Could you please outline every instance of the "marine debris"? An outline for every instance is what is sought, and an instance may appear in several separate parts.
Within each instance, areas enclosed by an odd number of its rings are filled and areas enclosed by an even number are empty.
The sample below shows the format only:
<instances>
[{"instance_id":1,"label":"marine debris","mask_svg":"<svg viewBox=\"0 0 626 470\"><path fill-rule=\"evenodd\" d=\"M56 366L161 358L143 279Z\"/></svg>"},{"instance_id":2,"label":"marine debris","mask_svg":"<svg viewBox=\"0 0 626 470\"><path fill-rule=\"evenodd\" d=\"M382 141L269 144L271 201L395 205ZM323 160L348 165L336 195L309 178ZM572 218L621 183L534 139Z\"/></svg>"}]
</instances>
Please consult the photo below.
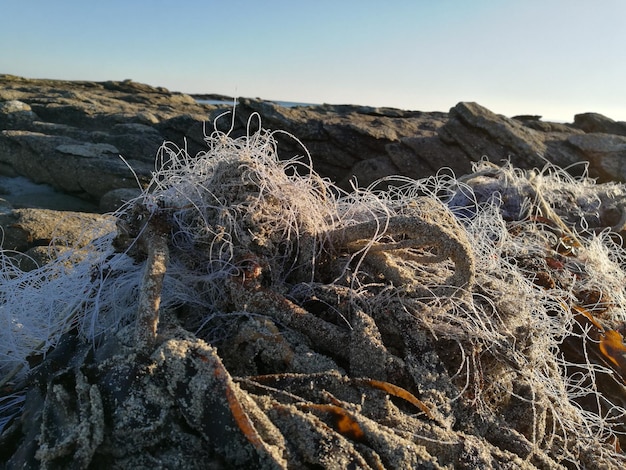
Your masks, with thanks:
<instances>
[{"instance_id":1,"label":"marine debris","mask_svg":"<svg viewBox=\"0 0 626 470\"><path fill-rule=\"evenodd\" d=\"M206 138L207 150L193 157L170 142L161 148L151 182L142 195L116 212L117 230L93 240L81 256L65 251L49 264L22 273L4 252L0 285L0 458L7 468L105 465L116 468L151 466L197 468L349 468L620 468L626 461L626 347L623 340L626 322L626 255L618 232L624 229L625 185L596 183L585 177L575 178L552 166L530 172L479 161L472 173L458 178L445 172L421 181L397 176L347 193L317 175L306 158L280 161L273 132L260 129L237 139L217 130Z\"/></svg>"}]
</instances>

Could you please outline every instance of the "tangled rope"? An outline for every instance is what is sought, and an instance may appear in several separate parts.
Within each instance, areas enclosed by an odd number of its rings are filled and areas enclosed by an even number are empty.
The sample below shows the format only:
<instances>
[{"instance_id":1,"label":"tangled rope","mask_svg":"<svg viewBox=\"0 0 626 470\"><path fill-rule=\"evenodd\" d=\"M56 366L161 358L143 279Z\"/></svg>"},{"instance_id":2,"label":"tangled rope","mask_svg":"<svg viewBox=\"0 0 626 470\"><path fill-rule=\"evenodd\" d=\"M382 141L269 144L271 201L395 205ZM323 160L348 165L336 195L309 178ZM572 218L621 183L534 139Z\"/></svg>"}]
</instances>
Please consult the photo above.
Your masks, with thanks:
<instances>
[{"instance_id":1,"label":"tangled rope","mask_svg":"<svg viewBox=\"0 0 626 470\"><path fill-rule=\"evenodd\" d=\"M596 185L586 178L574 179L554 167L531 173L481 162L472 174L458 179L444 173L419 182L398 177L387 189L368 188L346 193L318 176L306 161L279 161L273 133L261 130L236 140L218 131L207 137L208 150L194 157L170 143L163 146L149 188L114 214L118 230L91 242L89 255L78 260L58 259L32 272L19 272L6 256L1 287L0 369L3 375L0 417L4 458L16 465L25 457L32 425L41 428L40 447L28 458L48 468L74 462L85 469L95 457L123 468L145 465L152 459L202 468L201 462L273 468L357 465L362 468L497 468L508 461L521 468L598 467L624 464L626 400L625 291L624 252L606 217L626 195L623 185ZM41 416L32 424L20 418L23 407ZM33 357L46 353L41 365L32 367Z\"/></svg>"}]
</instances>

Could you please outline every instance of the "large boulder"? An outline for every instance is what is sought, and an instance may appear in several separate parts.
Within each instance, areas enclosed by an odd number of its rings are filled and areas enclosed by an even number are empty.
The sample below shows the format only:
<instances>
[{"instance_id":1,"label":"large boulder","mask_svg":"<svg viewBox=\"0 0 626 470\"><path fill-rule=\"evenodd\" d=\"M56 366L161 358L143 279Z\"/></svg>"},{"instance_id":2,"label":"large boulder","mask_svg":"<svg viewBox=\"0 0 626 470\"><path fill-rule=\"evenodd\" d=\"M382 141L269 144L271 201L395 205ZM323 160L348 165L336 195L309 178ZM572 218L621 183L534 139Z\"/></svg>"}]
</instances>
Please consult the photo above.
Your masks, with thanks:
<instances>
[{"instance_id":1,"label":"large boulder","mask_svg":"<svg viewBox=\"0 0 626 470\"><path fill-rule=\"evenodd\" d=\"M625 138L614 135L594 133L601 129L607 129L611 121L615 126L611 129L619 131L619 124L606 118L602 119L595 115L578 115L576 126L557 123L543 123L534 116L522 116L512 119L497 114L475 103L459 103L450 110L449 119L439 130L439 136L445 144L458 146L470 160L477 161L485 157L492 161L509 160L517 167L529 169L534 167L541 168L550 163L567 169L575 175L579 175L587 168L590 176L598 178L600 182L613 181L626 181L626 166L623 162L626 151L624 146ZM604 126L588 124L602 122ZM588 131L594 134L584 134Z\"/></svg>"},{"instance_id":2,"label":"large boulder","mask_svg":"<svg viewBox=\"0 0 626 470\"><path fill-rule=\"evenodd\" d=\"M3 236L1 249L4 258L23 271L29 271L51 261L66 252L76 259L85 255L85 250L90 241L115 231L115 219L110 216L89 213L27 208L10 210L10 208L0 213L0 226Z\"/></svg>"},{"instance_id":3,"label":"large boulder","mask_svg":"<svg viewBox=\"0 0 626 470\"><path fill-rule=\"evenodd\" d=\"M543 167L548 162L564 167L569 166L579 161L579 156L570 150L563 143L563 139L568 135L562 132L543 132L529 127L522 121L498 115L476 103L468 102L463 102L458 104L450 110L449 121L439 130L439 136L445 143L459 146L471 160L477 161L484 157L494 161L504 160L508 159L517 166L522 168ZM573 129L570 133L577 132Z\"/></svg>"},{"instance_id":4,"label":"large boulder","mask_svg":"<svg viewBox=\"0 0 626 470\"><path fill-rule=\"evenodd\" d=\"M3 232L3 238L2 249L23 252L38 246L47 246L53 241L59 245L81 247L96 237L104 235L115 230L115 222L111 216L78 212L59 211L40 209L23 208L0 214L0 226Z\"/></svg>"},{"instance_id":5,"label":"large boulder","mask_svg":"<svg viewBox=\"0 0 626 470\"><path fill-rule=\"evenodd\" d=\"M120 157L119 149L110 144L79 141L68 137L17 130L0 131L0 163L4 168L4 173L24 175L36 183L46 183L61 191L93 199L98 201L101 196L110 190L122 187L131 187L137 185L133 172ZM136 174L146 177L153 166L145 162L129 159L128 161Z\"/></svg>"},{"instance_id":6,"label":"large boulder","mask_svg":"<svg viewBox=\"0 0 626 470\"><path fill-rule=\"evenodd\" d=\"M39 119L37 115L32 111L31 107L27 104L18 100L11 100L0 102L0 129L20 129L29 128L35 120Z\"/></svg>"},{"instance_id":7,"label":"large boulder","mask_svg":"<svg viewBox=\"0 0 626 470\"><path fill-rule=\"evenodd\" d=\"M594 175L605 181L613 180L626 181L626 137L617 135L604 134L598 133L592 133L588 134L568 136L567 143L577 150L581 157L589 161Z\"/></svg>"},{"instance_id":8,"label":"large boulder","mask_svg":"<svg viewBox=\"0 0 626 470\"><path fill-rule=\"evenodd\" d=\"M620 121L616 121L601 114L597 113L583 113L575 115L573 125L587 133L602 133L626 136L626 122Z\"/></svg>"}]
</instances>

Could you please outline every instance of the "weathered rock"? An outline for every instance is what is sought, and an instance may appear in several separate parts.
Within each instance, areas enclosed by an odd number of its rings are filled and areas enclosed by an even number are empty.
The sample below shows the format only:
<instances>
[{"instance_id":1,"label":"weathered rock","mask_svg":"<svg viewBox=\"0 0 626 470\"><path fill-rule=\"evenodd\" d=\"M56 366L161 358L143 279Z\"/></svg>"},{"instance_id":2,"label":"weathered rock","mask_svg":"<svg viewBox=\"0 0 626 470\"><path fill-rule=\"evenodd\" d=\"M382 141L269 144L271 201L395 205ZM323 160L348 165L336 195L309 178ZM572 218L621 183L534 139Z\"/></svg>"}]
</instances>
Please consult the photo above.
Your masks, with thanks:
<instances>
[{"instance_id":1,"label":"weathered rock","mask_svg":"<svg viewBox=\"0 0 626 470\"><path fill-rule=\"evenodd\" d=\"M450 110L450 119L440 130L439 135L444 142L458 145L470 159L475 161L483 157L496 161L508 158L516 166L522 168L543 167L548 162L567 169L574 174L580 174L585 167L579 163L588 163L590 176L598 178L600 182L613 181L626 181L626 165L622 162L626 153L623 138L605 133L601 134L596 132L611 132L619 135L623 125L599 114L589 113L577 116L574 125L541 122L538 116L521 116L511 119L496 114L475 103L460 103ZM597 134L583 134L591 131Z\"/></svg>"},{"instance_id":2,"label":"weathered rock","mask_svg":"<svg viewBox=\"0 0 626 470\"><path fill-rule=\"evenodd\" d=\"M583 131L568 124L541 121L541 116L535 115L520 115L511 118L519 121L527 127L536 130L544 132L555 132L578 133L583 133Z\"/></svg>"},{"instance_id":3,"label":"weathered rock","mask_svg":"<svg viewBox=\"0 0 626 470\"><path fill-rule=\"evenodd\" d=\"M9 101L0 102L0 129L22 129L30 127L32 124L38 117L32 110L30 106L27 104L17 100L11 100Z\"/></svg>"},{"instance_id":4,"label":"weathered rock","mask_svg":"<svg viewBox=\"0 0 626 470\"><path fill-rule=\"evenodd\" d=\"M367 159L356 163L351 169L348 176L339 182L339 186L344 188L359 187L367 187L379 179L385 176L398 174L400 170L390 160L387 156L381 156Z\"/></svg>"},{"instance_id":5,"label":"weathered rock","mask_svg":"<svg viewBox=\"0 0 626 470\"><path fill-rule=\"evenodd\" d=\"M166 140L181 146L186 145L189 154L194 155L201 151L206 151L206 145L204 140L205 132L209 134L213 131L213 120L225 111L219 108L216 112L210 113L204 118L195 117L189 114L183 114L160 122L155 127L163 137ZM226 118L230 123L230 118Z\"/></svg>"},{"instance_id":6,"label":"weathered rock","mask_svg":"<svg viewBox=\"0 0 626 470\"><path fill-rule=\"evenodd\" d=\"M4 236L2 246L3 250L13 250L24 252L34 247L47 247L53 239L61 246L65 244L80 247L97 237L115 230L114 220L108 216L75 212L65 212L42 209L16 209L11 212L0 214L0 224Z\"/></svg>"},{"instance_id":7,"label":"weathered rock","mask_svg":"<svg viewBox=\"0 0 626 470\"><path fill-rule=\"evenodd\" d=\"M109 137L106 141L118 148L120 153L124 158L145 161L149 163L153 163L157 151L162 144L164 139L160 132L153 127L145 124L137 123L116 124L111 128Z\"/></svg>"},{"instance_id":8,"label":"weathered rock","mask_svg":"<svg viewBox=\"0 0 626 470\"><path fill-rule=\"evenodd\" d=\"M129 81L119 82L73 82L53 80L34 80L0 74L0 172L7 175L21 175L39 183L47 183L60 190L87 198L96 203L103 194L113 189L123 187L136 187L137 182L128 167L118 156L124 156L139 176L147 176L152 168L157 149L168 136L162 134L155 125L184 114L193 116L194 122L201 122L214 107L199 104L190 96Z\"/></svg>"},{"instance_id":9,"label":"weathered rock","mask_svg":"<svg viewBox=\"0 0 626 470\"><path fill-rule=\"evenodd\" d=\"M0 131L0 162L5 166L4 173L23 175L37 183L46 183L64 192L90 198L97 201L105 193L118 187L129 187L137 184L133 173L119 156L119 149L109 144L78 141L67 137L16 130ZM136 174L147 176L154 165L139 161L128 159Z\"/></svg>"},{"instance_id":10,"label":"weathered rock","mask_svg":"<svg viewBox=\"0 0 626 470\"><path fill-rule=\"evenodd\" d=\"M119 123L134 122L149 125L185 113L203 116L209 107L197 103L192 97L179 93L173 93L163 88L156 88L130 81L118 82L90 82L28 79L6 75L0 75L0 101L18 100L28 104L43 121L63 123L85 129L94 129L105 130Z\"/></svg>"},{"instance_id":11,"label":"weathered rock","mask_svg":"<svg viewBox=\"0 0 626 470\"><path fill-rule=\"evenodd\" d=\"M546 154L546 146L538 133L524 126L515 120L500 116L475 103L460 103L450 110L450 119L438 134L447 143L459 145L462 149L473 161L477 161L485 156L495 160L510 157L514 159L523 159L531 165L540 165L542 159L538 156Z\"/></svg>"},{"instance_id":12,"label":"weathered rock","mask_svg":"<svg viewBox=\"0 0 626 470\"><path fill-rule=\"evenodd\" d=\"M411 158L407 155L403 158L395 152L390 149L391 159L398 166L401 175L407 176L413 178L421 178L426 175L430 175L438 171L442 168L446 168L458 175L465 174L471 170L471 159L459 147L446 145L439 137L436 133L430 134L426 133L422 136L406 137L401 139L401 145L403 150L408 149L419 158ZM393 146L397 150L399 146Z\"/></svg>"},{"instance_id":13,"label":"weathered rock","mask_svg":"<svg viewBox=\"0 0 626 470\"><path fill-rule=\"evenodd\" d=\"M620 175L608 175L607 171L596 167L597 161L580 148L574 149L568 139L583 136L579 129L572 129L568 126L558 126L551 124L545 127L536 124L529 127L528 122L539 122L531 119L520 120L508 118L498 115L475 103L460 103L450 110L450 119L440 130L439 135L445 143L458 145L474 162L484 157L494 161L509 159L515 166L528 169L535 167L541 168L549 163L565 168L572 166L570 171L580 173L584 167L574 164L589 162L591 176L600 176L603 180L620 179Z\"/></svg>"},{"instance_id":14,"label":"weathered rock","mask_svg":"<svg viewBox=\"0 0 626 470\"><path fill-rule=\"evenodd\" d=\"M344 105L326 105L289 108L258 100L242 99L237 109L238 126L241 130L255 112L259 114L264 128L284 130L292 134L305 145L318 172L340 183L342 187L349 188L352 177L356 177L360 185L366 185L380 178L400 173L412 177L424 177L434 174L440 167L440 161L444 161L459 173L469 169L469 160L455 148L443 145L438 138L436 132L445 122L447 117L445 113L428 113L395 109ZM299 142L277 133L281 155L286 158L305 152ZM439 153L434 161L430 158L435 147ZM230 120L224 120L224 126L230 125ZM425 145L418 145L420 141Z\"/></svg>"},{"instance_id":15,"label":"weathered rock","mask_svg":"<svg viewBox=\"0 0 626 470\"><path fill-rule=\"evenodd\" d=\"M567 138L567 142L577 150L579 151L582 157L590 162L590 166L593 172L592 176L596 176L605 181L613 180L626 181L626 137L615 135L592 133L593 134L573 135Z\"/></svg>"},{"instance_id":16,"label":"weathered rock","mask_svg":"<svg viewBox=\"0 0 626 470\"><path fill-rule=\"evenodd\" d=\"M598 113L584 113L575 115L573 125L587 133L599 133L612 134L626 136L626 122L617 122L610 118Z\"/></svg>"}]
</instances>

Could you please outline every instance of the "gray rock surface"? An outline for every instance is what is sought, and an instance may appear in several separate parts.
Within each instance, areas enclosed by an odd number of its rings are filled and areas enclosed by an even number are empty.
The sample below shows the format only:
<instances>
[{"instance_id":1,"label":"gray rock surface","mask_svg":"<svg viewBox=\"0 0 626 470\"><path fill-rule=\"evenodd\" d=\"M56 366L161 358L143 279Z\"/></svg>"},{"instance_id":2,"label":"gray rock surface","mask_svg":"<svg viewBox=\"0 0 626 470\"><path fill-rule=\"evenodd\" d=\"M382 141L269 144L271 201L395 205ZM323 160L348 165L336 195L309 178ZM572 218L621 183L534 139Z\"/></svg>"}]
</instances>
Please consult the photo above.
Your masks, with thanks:
<instances>
[{"instance_id":1,"label":"gray rock surface","mask_svg":"<svg viewBox=\"0 0 626 470\"><path fill-rule=\"evenodd\" d=\"M575 115L573 125L587 133L605 133L626 136L626 122L621 121L617 122L599 113L583 113Z\"/></svg>"},{"instance_id":2,"label":"gray rock surface","mask_svg":"<svg viewBox=\"0 0 626 470\"><path fill-rule=\"evenodd\" d=\"M255 112L261 116L263 127L273 130L284 130L292 134L304 144L310 153L317 171L334 180L348 190L353 176L362 187L382 177L397 174L417 178L433 175L440 168L442 160L455 171L462 174L470 170L471 162L467 155L454 148L446 148L437 136L437 132L447 121L447 113L433 112L406 111L397 109L342 105L326 105L288 108L257 100L241 99L237 111L237 117L241 130ZM279 151L284 157L302 155L304 151L297 141L278 133Z\"/></svg>"},{"instance_id":3,"label":"gray rock surface","mask_svg":"<svg viewBox=\"0 0 626 470\"><path fill-rule=\"evenodd\" d=\"M4 260L9 262L23 271L29 271L49 262L68 250L72 250L72 256L83 257L83 248L92 240L110 233L115 230L115 223L113 218L109 216L82 212L61 211L33 208L11 209L6 206L0 214L0 227L2 231L2 245Z\"/></svg>"},{"instance_id":4,"label":"gray rock surface","mask_svg":"<svg viewBox=\"0 0 626 470\"><path fill-rule=\"evenodd\" d=\"M110 217L104 215L65 211L61 212L44 209L26 209L16 209L8 213L0 214L0 225L3 229L3 249L23 252L38 246L48 246L55 238L60 245L76 246L82 247L97 236L101 236L114 230L114 220ZM97 229L96 234L93 229Z\"/></svg>"},{"instance_id":5,"label":"gray rock surface","mask_svg":"<svg viewBox=\"0 0 626 470\"><path fill-rule=\"evenodd\" d=\"M522 168L543 167L548 161L562 167L566 167L580 161L580 156L566 146L564 140L569 135L581 132L573 128L570 132L554 132L551 126L548 132L537 130L536 120L521 121L498 115L476 103L460 103L451 109L448 121L438 134L445 143L459 146L472 161L477 161L484 157L494 161L510 159L513 164Z\"/></svg>"},{"instance_id":6,"label":"gray rock surface","mask_svg":"<svg viewBox=\"0 0 626 470\"><path fill-rule=\"evenodd\" d=\"M104 194L119 188L137 188L137 181L127 165L131 165L141 182L145 183L153 167L156 153L165 139L193 154L203 150L205 135L216 129L241 135L262 125L266 129L290 133L276 133L280 155L284 158L310 153L315 169L348 190L355 181L365 186L380 178L394 174L417 178L427 177L448 166L456 175L467 174L473 163L485 157L495 162L508 159L521 168L542 167L548 162L564 167L573 166L572 173L581 173L584 167L576 163L589 162L590 175L604 181L626 179L626 173L620 161L623 152L615 147L615 135L626 135L626 124L595 113L579 113L572 124L545 122L535 115L506 118L472 102L459 103L448 112L425 112L351 105L328 105L285 107L273 102L245 98L239 99L234 119L231 104L201 104L192 96L130 81L87 82L28 79L0 74L0 174L26 177L37 183L45 183L63 192L84 198L97 205Z\"/></svg>"},{"instance_id":7,"label":"gray rock surface","mask_svg":"<svg viewBox=\"0 0 626 470\"><path fill-rule=\"evenodd\" d=\"M626 137L615 135L596 133L591 134L573 135L568 137L567 142L589 161L591 166L596 174L603 180L611 180L626 181Z\"/></svg>"},{"instance_id":8,"label":"gray rock surface","mask_svg":"<svg viewBox=\"0 0 626 470\"><path fill-rule=\"evenodd\" d=\"M163 132L155 126L185 114L198 122L207 119L207 107L199 104L190 96L128 81L120 82L72 82L52 80L34 80L0 74L0 173L11 176L22 175L37 183L46 183L61 191L85 198L96 204L102 195L113 189L138 186L134 176L120 155L129 163L142 181L146 180L153 165L156 152L164 140L169 138L166 123Z\"/></svg>"}]
</instances>

